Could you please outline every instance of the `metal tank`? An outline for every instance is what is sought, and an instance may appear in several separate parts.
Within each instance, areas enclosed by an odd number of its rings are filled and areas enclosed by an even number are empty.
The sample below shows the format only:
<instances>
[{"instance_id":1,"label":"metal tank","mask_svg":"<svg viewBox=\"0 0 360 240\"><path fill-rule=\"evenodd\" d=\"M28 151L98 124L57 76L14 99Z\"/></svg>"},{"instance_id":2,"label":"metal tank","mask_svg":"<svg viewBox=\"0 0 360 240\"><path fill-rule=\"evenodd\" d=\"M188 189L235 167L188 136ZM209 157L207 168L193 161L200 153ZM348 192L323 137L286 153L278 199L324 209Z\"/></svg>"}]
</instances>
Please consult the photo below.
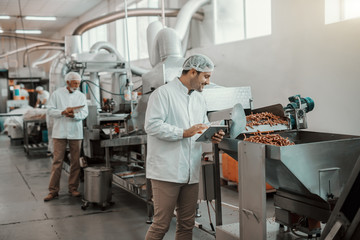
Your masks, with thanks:
<instances>
[{"instance_id":1,"label":"metal tank","mask_svg":"<svg viewBox=\"0 0 360 240\"><path fill-rule=\"evenodd\" d=\"M111 188L112 184L112 169L105 167L88 167L84 169L85 178L84 176L84 195L83 204L81 208L84 210L88 207L90 203L95 203L101 206L101 209L104 210L107 206L111 205L112 192Z\"/></svg>"}]
</instances>

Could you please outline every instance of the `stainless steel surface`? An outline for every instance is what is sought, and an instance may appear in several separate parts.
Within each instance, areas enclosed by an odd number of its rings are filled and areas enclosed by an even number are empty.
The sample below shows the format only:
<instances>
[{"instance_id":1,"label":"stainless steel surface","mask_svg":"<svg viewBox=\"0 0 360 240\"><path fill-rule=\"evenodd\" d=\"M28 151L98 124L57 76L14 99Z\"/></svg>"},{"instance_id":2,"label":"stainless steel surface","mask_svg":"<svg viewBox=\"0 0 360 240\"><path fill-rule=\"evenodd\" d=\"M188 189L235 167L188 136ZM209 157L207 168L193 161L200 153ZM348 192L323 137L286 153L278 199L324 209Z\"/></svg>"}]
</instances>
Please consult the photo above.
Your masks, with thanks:
<instances>
[{"instance_id":1,"label":"stainless steel surface","mask_svg":"<svg viewBox=\"0 0 360 240\"><path fill-rule=\"evenodd\" d=\"M266 145L266 181L271 185L277 189L281 188L290 191L295 192L312 197L312 194L319 195L319 170L329 168L336 167L340 168L340 185L343 186L351 172L357 158L360 154L360 137L356 136L304 131L289 131L287 132L278 132L281 136L295 142L296 145L279 147L270 145ZM236 151L235 143L241 139L242 135L238 139L225 139L218 145L221 149L233 156ZM327 191L326 188L321 191Z\"/></svg>"},{"instance_id":2,"label":"stainless steel surface","mask_svg":"<svg viewBox=\"0 0 360 240\"><path fill-rule=\"evenodd\" d=\"M88 117L86 119L86 127L91 130L93 129L94 125L98 125L99 124L98 119L97 106L95 105L88 105Z\"/></svg>"},{"instance_id":3,"label":"stainless steel surface","mask_svg":"<svg viewBox=\"0 0 360 240\"><path fill-rule=\"evenodd\" d=\"M245 130L246 124L246 118L244 110L241 104L238 103L233 107L231 115L232 123L230 129L230 138L235 139L239 134Z\"/></svg>"},{"instance_id":4,"label":"stainless steel surface","mask_svg":"<svg viewBox=\"0 0 360 240\"><path fill-rule=\"evenodd\" d=\"M268 106L260 108L259 108L252 110L252 113L257 113L268 112L273 113L273 114L281 117L285 117L285 114L283 106L280 104L275 104L273 105Z\"/></svg>"},{"instance_id":5,"label":"stainless steel surface","mask_svg":"<svg viewBox=\"0 0 360 240\"><path fill-rule=\"evenodd\" d=\"M360 156L359 156L351 174L344 189L342 194L337 202L328 222L324 229L322 239L328 240L333 239L353 239L351 240L359 239L360 229L360 203L359 199L360 193ZM340 232L338 230L341 228Z\"/></svg>"},{"instance_id":6,"label":"stainless steel surface","mask_svg":"<svg viewBox=\"0 0 360 240\"><path fill-rule=\"evenodd\" d=\"M48 143L46 142L42 142L35 144L29 144L29 136L28 129L29 125L35 124L40 126L40 124L44 124L46 123L46 119L35 119L31 120L23 120L23 124L24 142L24 150L27 154L28 155L33 152L36 151L41 151L45 152L48 148Z\"/></svg>"},{"instance_id":7,"label":"stainless steel surface","mask_svg":"<svg viewBox=\"0 0 360 240\"><path fill-rule=\"evenodd\" d=\"M275 206L290 212L295 213L301 216L306 216L310 218L318 220L323 222L327 222L331 213L329 203L314 194L313 199L312 199L299 195L292 194L279 190L278 189L274 197L274 204ZM294 225L292 223L290 226Z\"/></svg>"},{"instance_id":8,"label":"stainless steel surface","mask_svg":"<svg viewBox=\"0 0 360 240\"><path fill-rule=\"evenodd\" d=\"M94 167L88 167L84 169L84 200L88 202L101 204L106 203L111 201L111 193L112 173L112 169L103 167L98 168Z\"/></svg>"},{"instance_id":9,"label":"stainless steel surface","mask_svg":"<svg viewBox=\"0 0 360 240\"><path fill-rule=\"evenodd\" d=\"M233 108L235 104L240 103L244 109L252 109L252 102L251 87L212 87L206 86L203 91L203 95L206 101L208 107L208 111L215 111L222 110L230 108Z\"/></svg>"},{"instance_id":10,"label":"stainless steel surface","mask_svg":"<svg viewBox=\"0 0 360 240\"><path fill-rule=\"evenodd\" d=\"M249 142L241 141L238 143L239 175L239 212L240 234L240 239L246 240L249 239L266 239L266 192L264 191L266 187L265 178L265 164L266 147L262 144L254 144Z\"/></svg>"},{"instance_id":11,"label":"stainless steel surface","mask_svg":"<svg viewBox=\"0 0 360 240\"><path fill-rule=\"evenodd\" d=\"M269 132L274 131L272 132L288 130L290 129L289 126L281 124L274 125L272 126L268 124L266 124L264 125L253 126L251 127L247 126L245 130L241 133L255 133L259 131L262 132Z\"/></svg>"},{"instance_id":12,"label":"stainless steel surface","mask_svg":"<svg viewBox=\"0 0 360 240\"><path fill-rule=\"evenodd\" d=\"M8 74L6 72L2 72L2 76L0 78L0 89L4 89L1 91L0 92L0 102L3 104L0 104L0 113L4 113L8 112L8 110L6 104L4 104L8 99L9 95L8 97L9 91L7 90L8 88L8 79L6 77L8 76L3 76Z\"/></svg>"},{"instance_id":13,"label":"stainless steel surface","mask_svg":"<svg viewBox=\"0 0 360 240\"><path fill-rule=\"evenodd\" d=\"M70 58L72 54L77 54L82 52L82 47L81 36L65 36L65 55Z\"/></svg>"},{"instance_id":14,"label":"stainless steel surface","mask_svg":"<svg viewBox=\"0 0 360 240\"><path fill-rule=\"evenodd\" d=\"M115 147L120 146L137 145L146 144L147 142L147 135L133 135L135 136L131 136L116 138L112 139L102 140L100 141L101 145L101 147Z\"/></svg>"}]
</instances>

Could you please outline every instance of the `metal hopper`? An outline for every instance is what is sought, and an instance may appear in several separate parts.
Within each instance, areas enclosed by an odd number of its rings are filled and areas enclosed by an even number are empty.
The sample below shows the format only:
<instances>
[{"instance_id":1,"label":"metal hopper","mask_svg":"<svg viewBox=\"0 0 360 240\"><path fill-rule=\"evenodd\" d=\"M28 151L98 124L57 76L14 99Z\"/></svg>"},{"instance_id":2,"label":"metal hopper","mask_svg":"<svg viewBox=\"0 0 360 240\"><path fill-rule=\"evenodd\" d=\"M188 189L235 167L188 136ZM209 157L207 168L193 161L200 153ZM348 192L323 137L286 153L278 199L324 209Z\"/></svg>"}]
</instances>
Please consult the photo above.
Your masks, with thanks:
<instances>
[{"instance_id":1,"label":"metal hopper","mask_svg":"<svg viewBox=\"0 0 360 240\"><path fill-rule=\"evenodd\" d=\"M341 189L345 185L360 154L360 137L356 136L295 130L275 132L283 137L295 142L295 145L285 146L275 146L243 141L244 135L242 134L236 139L225 138L217 147L239 161L239 182L240 218L240 235L244 234L242 239L248 239L245 237L254 237L254 233L264 234L266 227L266 213L263 206L266 201L265 190L265 181L278 190L274 198L276 221L290 227L293 223L294 214L302 219L309 219L326 223L331 213L332 205L341 194ZM310 235L321 233L320 227L307 227L301 230ZM246 236L246 232L251 232L251 235ZM250 215L254 216L252 220Z\"/></svg>"}]
</instances>

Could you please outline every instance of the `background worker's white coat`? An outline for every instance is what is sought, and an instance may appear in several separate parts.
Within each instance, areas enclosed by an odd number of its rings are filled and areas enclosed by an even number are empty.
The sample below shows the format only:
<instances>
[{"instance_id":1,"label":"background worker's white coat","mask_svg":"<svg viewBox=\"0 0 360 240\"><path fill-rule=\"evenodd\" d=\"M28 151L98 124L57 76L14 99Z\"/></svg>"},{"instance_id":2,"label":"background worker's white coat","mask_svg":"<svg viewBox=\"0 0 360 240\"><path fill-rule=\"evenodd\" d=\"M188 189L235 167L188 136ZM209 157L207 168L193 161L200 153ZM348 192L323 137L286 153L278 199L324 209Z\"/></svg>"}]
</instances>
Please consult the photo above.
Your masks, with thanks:
<instances>
[{"instance_id":1,"label":"background worker's white coat","mask_svg":"<svg viewBox=\"0 0 360 240\"><path fill-rule=\"evenodd\" d=\"M63 139L83 139L83 127L82 122L88 115L88 109L87 105L86 96L78 90L72 93L69 92L65 86L54 91L47 106L48 108L48 113L50 117L53 117L54 121L52 132L52 138ZM85 106L81 108L80 107L79 112L76 112L74 118L70 118L60 114L68 107L82 106L83 105Z\"/></svg>"}]
</instances>

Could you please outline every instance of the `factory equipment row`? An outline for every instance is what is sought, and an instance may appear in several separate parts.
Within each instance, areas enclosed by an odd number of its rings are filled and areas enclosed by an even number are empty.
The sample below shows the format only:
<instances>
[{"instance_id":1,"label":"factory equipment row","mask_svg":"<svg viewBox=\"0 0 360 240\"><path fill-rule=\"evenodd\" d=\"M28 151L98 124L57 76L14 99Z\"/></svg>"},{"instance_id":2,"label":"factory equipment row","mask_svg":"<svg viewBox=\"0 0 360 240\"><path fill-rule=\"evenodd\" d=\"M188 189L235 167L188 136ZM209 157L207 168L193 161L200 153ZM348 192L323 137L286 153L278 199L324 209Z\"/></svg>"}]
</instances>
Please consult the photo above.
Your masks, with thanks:
<instances>
[{"instance_id":1,"label":"factory equipment row","mask_svg":"<svg viewBox=\"0 0 360 240\"><path fill-rule=\"evenodd\" d=\"M210 122L226 125L226 136L220 144L213 146L212 158L213 162L204 163L202 169L202 183L204 191L204 199L208 201L216 200L216 231L208 230L219 239L266 239L266 200L265 191L267 183L275 189L275 221L295 233L300 232L310 237L333 234L331 239L341 239L346 235L348 239L356 239L359 233L359 206L352 202L360 202L357 198L358 189L353 189L358 180L359 168L356 162L360 154L360 137L347 135L304 131L307 127L307 114L314 109L314 101L310 98L297 95L289 97L289 103L285 106L279 104L253 109L253 101L250 87L225 87L211 85L204 88L203 95L208 107L208 115ZM144 129L145 112L149 96L156 87L166 83L165 76L167 80L178 73L183 59L169 57L151 73L142 75L142 86L134 86L129 68L125 61L109 43L100 42L94 45L89 53L78 52L79 36L66 37L66 48L70 57L65 59L67 63L55 68L62 72L77 71L83 76L82 91L88 95L89 101L88 108L89 114L84 123L84 135L82 154L88 166L85 170L85 186L83 211L92 203L98 203L104 208L111 206L111 183L133 194L146 202L148 209L148 220L150 224L152 216L151 187L145 173L146 150L147 138ZM223 151L239 163L239 223L231 225L236 229L236 234L230 233L222 222L220 182L220 155ZM29 142L25 140L25 151L30 152ZM325 229L321 230L321 223L327 223ZM24 121L24 129L28 128L28 121ZM41 121L31 123L41 126Z\"/></svg>"}]
</instances>

